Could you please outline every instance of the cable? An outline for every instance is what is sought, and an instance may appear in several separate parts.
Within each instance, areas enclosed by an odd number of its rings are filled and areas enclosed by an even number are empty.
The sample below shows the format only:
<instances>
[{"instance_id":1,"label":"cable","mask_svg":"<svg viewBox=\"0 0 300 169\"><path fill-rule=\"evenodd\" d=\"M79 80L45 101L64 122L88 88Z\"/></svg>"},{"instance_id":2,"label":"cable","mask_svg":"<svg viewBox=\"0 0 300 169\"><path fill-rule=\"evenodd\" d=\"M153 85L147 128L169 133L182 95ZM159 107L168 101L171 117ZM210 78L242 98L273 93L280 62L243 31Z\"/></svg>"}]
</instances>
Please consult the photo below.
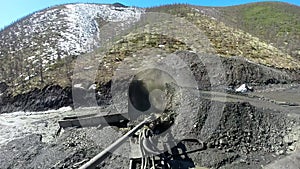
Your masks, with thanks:
<instances>
[{"instance_id":1,"label":"cable","mask_svg":"<svg viewBox=\"0 0 300 169\"><path fill-rule=\"evenodd\" d=\"M153 155L152 157L152 165L151 169L155 169L155 159Z\"/></svg>"},{"instance_id":2,"label":"cable","mask_svg":"<svg viewBox=\"0 0 300 169\"><path fill-rule=\"evenodd\" d=\"M145 168L144 167L144 157L143 153L142 140L142 131L141 130L143 130L143 127L140 131L139 134L139 144L142 157L141 158L141 169Z\"/></svg>"},{"instance_id":3,"label":"cable","mask_svg":"<svg viewBox=\"0 0 300 169\"><path fill-rule=\"evenodd\" d=\"M148 158L144 148L144 147L143 145L143 150L145 155L144 159L145 157L145 164L143 169L147 169L148 162ZM144 126L143 130L142 134L143 134L142 140L143 138L142 144L145 139L146 141L146 132L147 130Z\"/></svg>"},{"instance_id":4,"label":"cable","mask_svg":"<svg viewBox=\"0 0 300 169\"><path fill-rule=\"evenodd\" d=\"M140 130L139 135L139 142L140 150L142 155L141 159L142 159L141 165L141 169L147 169L147 167L150 169L155 169L155 160L154 155L158 153L157 151L153 150L153 149L155 146L154 145L150 143L151 134L151 130L149 129L150 128L144 127ZM147 153L148 154L151 153L152 155L152 157L147 157Z\"/></svg>"}]
</instances>

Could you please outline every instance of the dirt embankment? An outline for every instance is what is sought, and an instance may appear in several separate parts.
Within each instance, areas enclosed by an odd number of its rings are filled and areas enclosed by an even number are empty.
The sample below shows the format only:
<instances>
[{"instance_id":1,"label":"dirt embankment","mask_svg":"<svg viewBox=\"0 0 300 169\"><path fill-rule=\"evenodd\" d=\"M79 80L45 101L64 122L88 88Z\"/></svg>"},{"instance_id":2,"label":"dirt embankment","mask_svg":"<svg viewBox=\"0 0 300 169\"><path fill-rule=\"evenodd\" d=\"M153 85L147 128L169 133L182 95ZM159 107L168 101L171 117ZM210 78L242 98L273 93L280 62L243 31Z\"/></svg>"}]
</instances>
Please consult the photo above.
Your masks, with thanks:
<instances>
[{"instance_id":1,"label":"dirt embankment","mask_svg":"<svg viewBox=\"0 0 300 169\"><path fill-rule=\"evenodd\" d=\"M224 58L216 56L200 56L191 52L181 51L176 53L189 67L198 83L199 89L210 90L212 86L209 75L208 69L213 70L215 66L220 66L212 62L212 65L206 65L201 61L207 57L211 57L221 61L221 68L217 71L223 71L224 77L222 76L218 77L222 85L235 87L244 83L261 86L262 85L276 84L280 83L283 84L297 82L300 80L299 70L288 70L271 68L253 63L241 58ZM0 112L3 113L18 111L43 111L51 109L56 109L67 106L73 106L73 99L78 99L74 102L80 102L82 106L91 106L90 101L96 98L97 105L101 105L110 103L111 96L110 94L111 80L107 83L103 84L100 81L97 90L93 90L82 88L68 87L64 88L58 85L49 85L41 89L36 89L26 93L13 96L5 92L10 88L6 85L1 83L0 108ZM76 93L76 97L72 97L72 93ZM219 72L213 72L216 74Z\"/></svg>"},{"instance_id":2,"label":"dirt embankment","mask_svg":"<svg viewBox=\"0 0 300 169\"><path fill-rule=\"evenodd\" d=\"M91 100L96 100L98 105L108 104L110 97L109 91L110 93L110 88L109 84L103 84L100 89L92 90L81 88L76 88L66 87L64 88L58 85L49 85L41 89L36 89L26 93L13 96L4 92L0 97L0 113L6 113L20 111L43 111L57 109L69 106L76 107L76 105L73 105L74 101L73 99L77 99L76 101L81 103L81 106L89 107ZM77 97L73 97L72 93L76 93Z\"/></svg>"}]
</instances>

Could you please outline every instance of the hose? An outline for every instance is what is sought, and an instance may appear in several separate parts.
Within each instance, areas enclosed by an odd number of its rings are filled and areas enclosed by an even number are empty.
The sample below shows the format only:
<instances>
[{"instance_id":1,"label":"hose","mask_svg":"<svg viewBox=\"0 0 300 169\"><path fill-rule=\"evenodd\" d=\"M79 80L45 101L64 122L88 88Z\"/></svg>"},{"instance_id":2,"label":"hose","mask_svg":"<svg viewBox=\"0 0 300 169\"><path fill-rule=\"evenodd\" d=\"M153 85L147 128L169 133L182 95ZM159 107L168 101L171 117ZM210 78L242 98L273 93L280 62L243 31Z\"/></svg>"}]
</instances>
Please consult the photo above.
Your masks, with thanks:
<instances>
[{"instance_id":1,"label":"hose","mask_svg":"<svg viewBox=\"0 0 300 169\"><path fill-rule=\"evenodd\" d=\"M154 169L155 169L155 160L154 155L158 153L157 151L153 150L153 149L155 146L149 142L150 138L151 138L150 134L151 130L145 127L143 128L142 128L139 134L139 144L142 156L142 158L141 169L147 169L148 165L150 165L149 168ZM150 158L145 155L147 155L146 152L152 154L152 157Z\"/></svg>"}]
</instances>

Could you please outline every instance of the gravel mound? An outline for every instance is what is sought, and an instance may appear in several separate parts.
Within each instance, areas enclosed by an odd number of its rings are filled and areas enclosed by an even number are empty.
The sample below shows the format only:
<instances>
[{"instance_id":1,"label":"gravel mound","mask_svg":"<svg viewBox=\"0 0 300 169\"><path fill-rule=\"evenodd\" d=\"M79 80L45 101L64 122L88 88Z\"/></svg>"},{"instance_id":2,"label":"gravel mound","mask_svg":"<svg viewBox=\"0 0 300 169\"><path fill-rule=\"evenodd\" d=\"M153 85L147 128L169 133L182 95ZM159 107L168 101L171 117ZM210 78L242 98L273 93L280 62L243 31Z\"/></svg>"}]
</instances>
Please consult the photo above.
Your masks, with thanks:
<instances>
[{"instance_id":1,"label":"gravel mound","mask_svg":"<svg viewBox=\"0 0 300 169\"><path fill-rule=\"evenodd\" d=\"M288 130L291 126L290 120L283 115L278 113L274 113L269 110L260 110L256 108L248 103L244 102L245 103L227 103L224 109L223 115L219 125L207 143L208 147L222 149L228 152L237 151L242 154L247 154L250 152L262 151L265 152L285 152L288 145L284 143L283 138L287 134Z\"/></svg>"}]
</instances>

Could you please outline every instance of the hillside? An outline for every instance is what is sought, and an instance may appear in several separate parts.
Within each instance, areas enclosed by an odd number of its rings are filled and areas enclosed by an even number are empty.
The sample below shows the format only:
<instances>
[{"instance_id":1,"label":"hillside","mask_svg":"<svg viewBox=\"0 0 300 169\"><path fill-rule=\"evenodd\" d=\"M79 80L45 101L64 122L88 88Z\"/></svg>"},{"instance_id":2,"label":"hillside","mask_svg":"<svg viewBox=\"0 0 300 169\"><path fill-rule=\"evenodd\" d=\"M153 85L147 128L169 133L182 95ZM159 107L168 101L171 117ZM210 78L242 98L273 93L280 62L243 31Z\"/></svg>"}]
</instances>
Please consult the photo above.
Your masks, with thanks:
<instances>
[{"instance_id":1,"label":"hillside","mask_svg":"<svg viewBox=\"0 0 300 169\"><path fill-rule=\"evenodd\" d=\"M109 22L118 22L123 21L128 24L137 21L144 10L135 8L117 7L112 5L90 4L69 4L67 5L57 6L40 11L26 17L9 26L0 32L0 52L1 72L1 81L8 83L11 87L12 83L16 88L27 89L50 83L58 83L65 86L66 84L71 73L70 63L79 55L89 52L98 47L99 30L101 26ZM54 79L47 74L48 70L53 70L62 76Z\"/></svg>"},{"instance_id":2,"label":"hillside","mask_svg":"<svg viewBox=\"0 0 300 169\"><path fill-rule=\"evenodd\" d=\"M149 9L149 11L162 12L168 13L185 18L197 25L200 29L204 31L205 35L208 37L217 53L222 56L242 56L254 62L269 66L273 66L279 68L295 68L299 67L299 60L293 58L288 54L259 38L255 35L231 25L227 25L223 22L221 22L211 15L219 15L220 19L223 16L218 9L212 8L205 8L206 10L200 8L187 5L172 5L170 6L164 6L162 7Z\"/></svg>"},{"instance_id":3,"label":"hillside","mask_svg":"<svg viewBox=\"0 0 300 169\"><path fill-rule=\"evenodd\" d=\"M218 20L224 22L228 26L246 31L255 36L268 43L273 45L283 51L300 60L300 52L299 48L300 38L300 7L293 5L285 3L275 2L261 2L259 3L254 3L236 6L229 7L215 8L211 8L199 7L205 14L209 16L214 17Z\"/></svg>"},{"instance_id":4,"label":"hillside","mask_svg":"<svg viewBox=\"0 0 300 169\"><path fill-rule=\"evenodd\" d=\"M133 22L138 22L143 12L158 12L167 13L187 20L202 30L209 40L212 47L216 54L224 57L241 56L253 62L271 67L283 69L298 69L300 64L298 60L286 50L291 48L287 48L281 49L281 47L269 41L262 38L265 34L257 29L247 27L247 25L261 25L260 29L269 30L270 22L260 23L264 21L251 19L251 11L244 11L252 9L247 6L241 6L221 8L209 8L197 7L186 5L171 5L146 9L142 9L120 6L93 4L70 4L50 8L34 13L11 25L0 32L0 40L1 72L1 81L6 83L10 86L13 93L22 93L30 90L36 87L41 88L49 84L58 84L62 86L69 86L71 82L72 68L72 61L78 56L91 51L98 47L101 27L109 23L124 21L129 24ZM155 35L150 37L150 41L145 43L145 39L144 35L137 32L129 37L140 41L129 42L134 45L127 45L127 34L123 38L123 43L116 46L130 46L125 50L117 47L114 52L107 55L111 57L115 57L119 54L118 58L124 58L129 56L135 51L145 48L157 47L162 40ZM290 31L286 30L287 33L297 34L289 41L297 43L298 31L298 25L288 25ZM284 20L277 22L282 22L287 19L291 22L297 22L298 17L291 17L287 14L280 17ZM248 24L236 22L234 25L227 24L234 21L238 21L242 20ZM178 47L170 45L170 48L176 47L168 52L176 51ZM277 29L281 32L280 37L285 30L283 28ZM236 18L241 16L245 16L248 20ZM112 65L116 64L113 59L109 59ZM142 48L138 47L139 43L145 44ZM193 37L188 41L193 41L198 37ZM176 39L172 39L181 43L186 43ZM278 5L288 6L289 5L279 3ZM249 4L253 8L257 4ZM246 14L240 16L240 11ZM260 18L268 18L267 16L263 17L256 15ZM185 49L189 49L192 46L186 46ZM168 40L173 37L164 37ZM258 4L266 6L267 4ZM231 10L232 7L237 10ZM269 17L273 16L271 12ZM298 7L290 7L294 9ZM236 13L229 13L236 11Z\"/></svg>"}]
</instances>

